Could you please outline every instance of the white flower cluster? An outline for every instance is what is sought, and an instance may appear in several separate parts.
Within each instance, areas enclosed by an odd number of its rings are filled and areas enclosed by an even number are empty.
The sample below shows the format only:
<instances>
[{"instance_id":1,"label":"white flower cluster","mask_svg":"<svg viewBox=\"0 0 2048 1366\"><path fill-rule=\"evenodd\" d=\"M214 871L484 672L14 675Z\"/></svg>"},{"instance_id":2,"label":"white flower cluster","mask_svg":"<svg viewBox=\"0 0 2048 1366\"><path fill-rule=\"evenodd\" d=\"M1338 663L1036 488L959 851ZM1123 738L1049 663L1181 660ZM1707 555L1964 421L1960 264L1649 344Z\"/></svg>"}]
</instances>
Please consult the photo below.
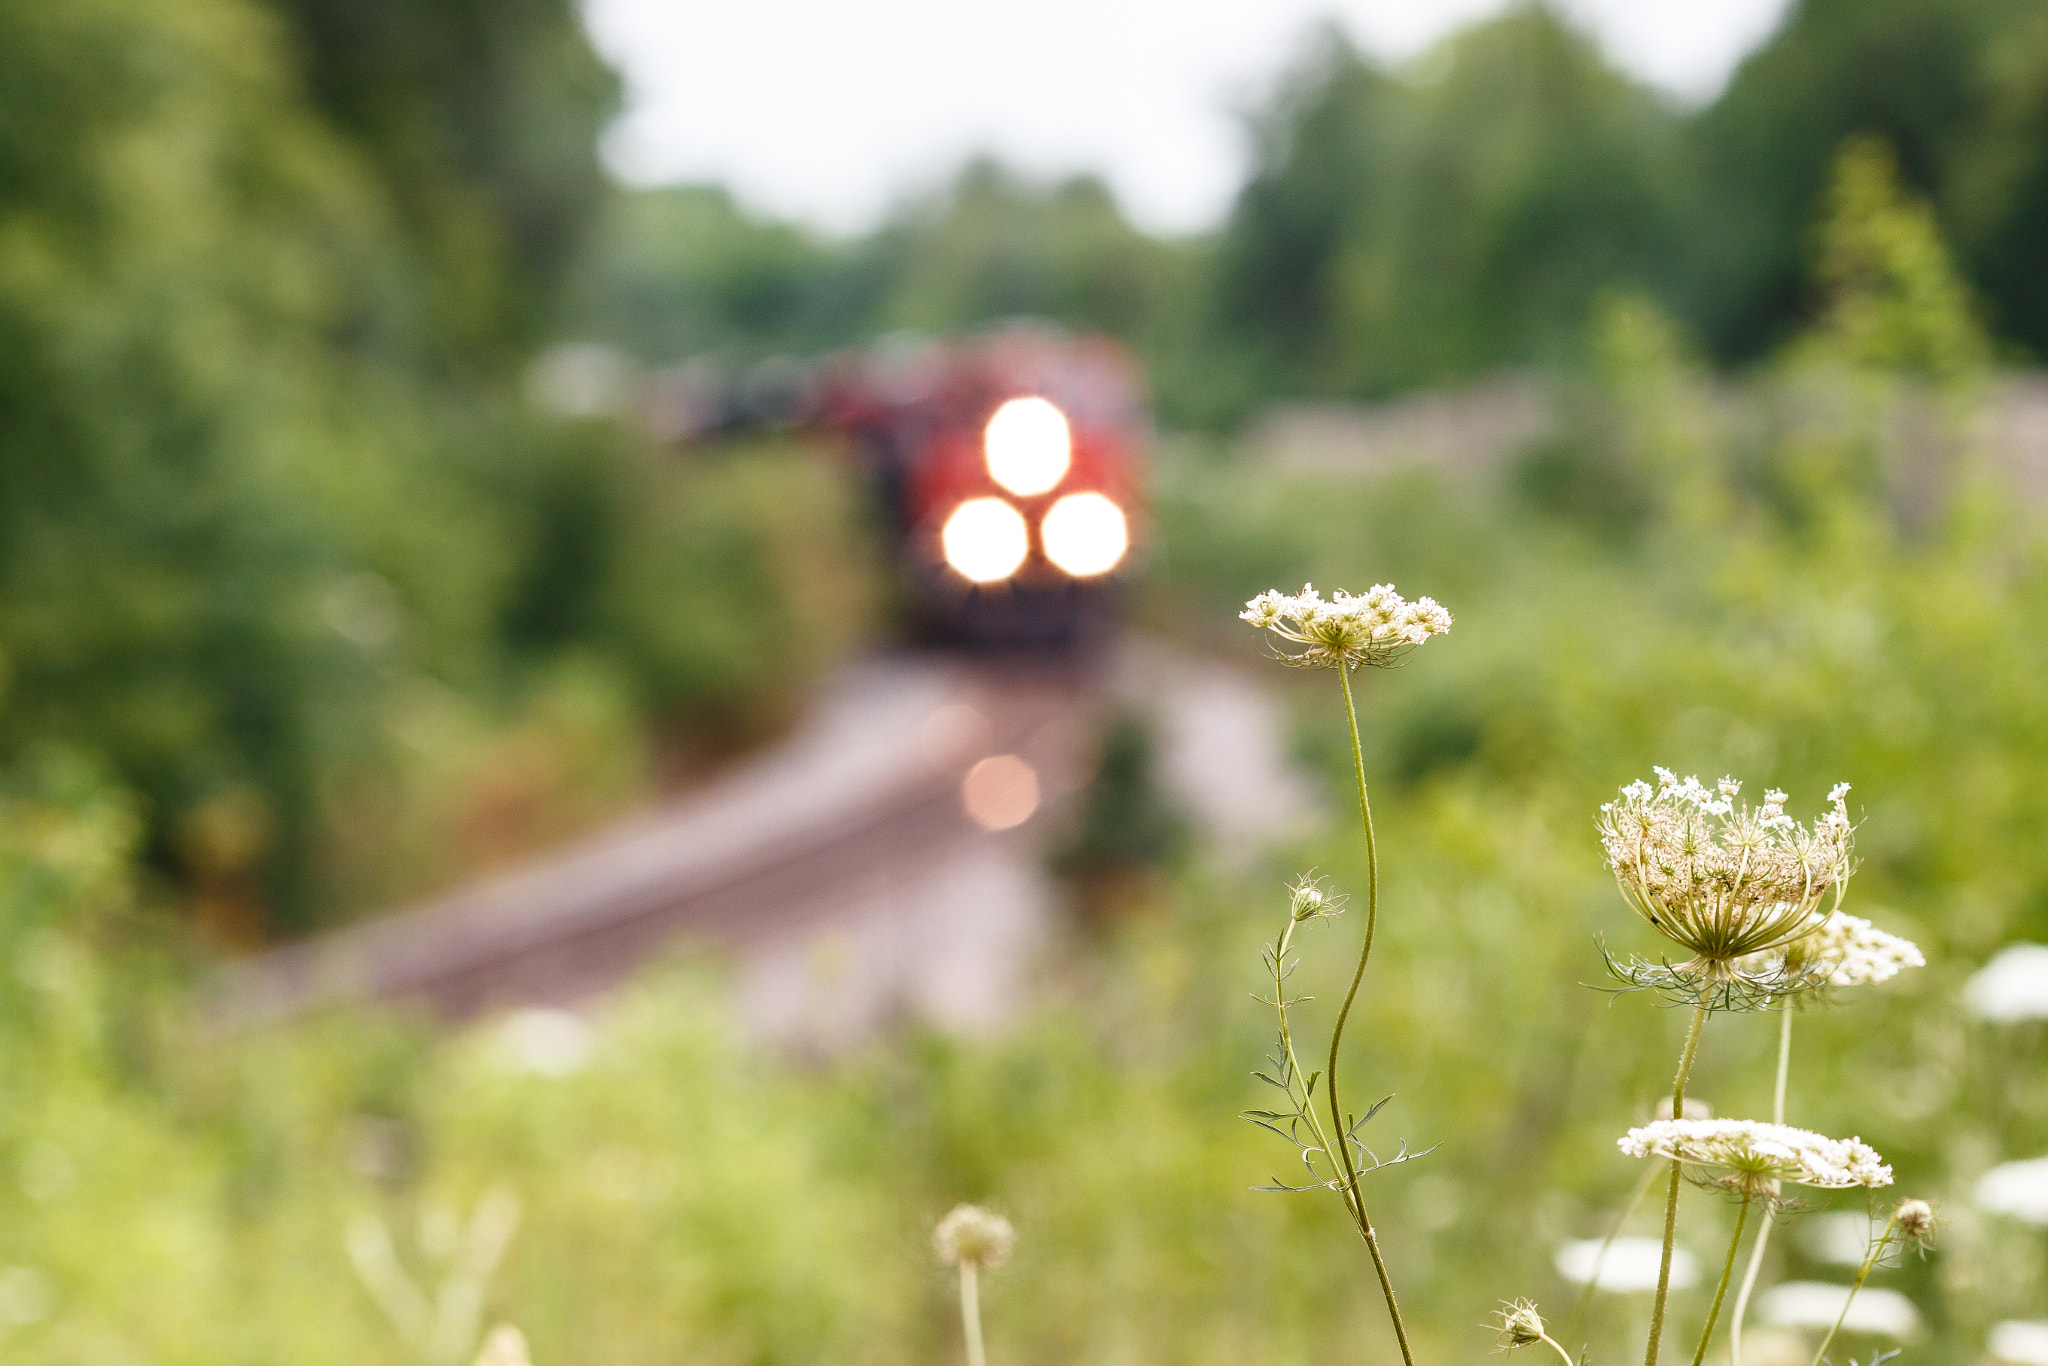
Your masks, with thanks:
<instances>
[{"instance_id":1,"label":"white flower cluster","mask_svg":"<svg viewBox=\"0 0 2048 1366\"><path fill-rule=\"evenodd\" d=\"M1282 640L1305 647L1296 653L1280 652L1284 662L1307 667L1349 667L1386 665L1432 636L1449 632L1454 621L1450 613L1428 596L1407 602L1391 585L1381 584L1358 596L1339 590L1327 601L1309 584L1296 596L1270 590L1250 599L1240 617L1249 624L1272 631Z\"/></svg>"},{"instance_id":2,"label":"white flower cluster","mask_svg":"<svg viewBox=\"0 0 2048 1366\"><path fill-rule=\"evenodd\" d=\"M983 1271L999 1267L1009 1258L1014 1241L1014 1231L1008 1219L971 1204L961 1204L952 1209L938 1224L933 1235L935 1249L944 1263L955 1266L970 1266Z\"/></svg>"},{"instance_id":3,"label":"white flower cluster","mask_svg":"<svg viewBox=\"0 0 2048 1366\"><path fill-rule=\"evenodd\" d=\"M1650 924L1712 966L1778 948L1818 928L1818 905L1831 890L1838 895L1852 868L1853 828L1845 807L1848 784L1839 784L1828 794L1831 807L1809 830L1784 814L1785 793L1770 790L1759 808L1736 804L1741 783L1725 777L1713 788L1657 767L1657 788L1639 780L1623 788L1618 799L1602 806L1598 826L1606 858L1632 908Z\"/></svg>"},{"instance_id":4,"label":"white flower cluster","mask_svg":"<svg viewBox=\"0 0 2048 1366\"><path fill-rule=\"evenodd\" d=\"M1856 1138L1838 1140L1795 1127L1758 1121L1722 1119L1718 1120L1659 1120L1630 1130L1617 1143L1625 1154L1637 1157L1658 1156L1684 1163L1725 1170L1756 1183L1778 1180L1825 1188L1890 1185L1893 1174L1877 1152Z\"/></svg>"},{"instance_id":5,"label":"white flower cluster","mask_svg":"<svg viewBox=\"0 0 2048 1366\"><path fill-rule=\"evenodd\" d=\"M1888 981L1905 968L1926 966L1923 953L1912 941L1876 928L1868 921L1836 910L1816 930L1784 947L1787 973L1834 986L1872 985Z\"/></svg>"}]
</instances>

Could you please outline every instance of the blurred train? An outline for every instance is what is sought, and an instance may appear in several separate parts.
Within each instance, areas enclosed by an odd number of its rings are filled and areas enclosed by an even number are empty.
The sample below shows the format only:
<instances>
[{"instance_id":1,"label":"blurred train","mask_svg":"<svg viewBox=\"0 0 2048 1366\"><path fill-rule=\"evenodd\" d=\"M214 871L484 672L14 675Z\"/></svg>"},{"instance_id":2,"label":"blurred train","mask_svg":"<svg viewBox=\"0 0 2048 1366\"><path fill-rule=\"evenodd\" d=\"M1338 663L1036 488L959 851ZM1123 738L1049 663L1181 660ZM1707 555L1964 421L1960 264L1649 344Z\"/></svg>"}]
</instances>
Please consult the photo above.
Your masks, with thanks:
<instances>
[{"instance_id":1,"label":"blurred train","mask_svg":"<svg viewBox=\"0 0 2048 1366\"><path fill-rule=\"evenodd\" d=\"M655 429L673 440L697 440L762 426L809 426L837 433L865 475L894 548L912 627L924 637L991 647L1083 646L1105 634L1142 538L1145 476L1151 429L1140 369L1129 352L1113 340L1034 325L1013 325L939 341L893 337L811 363L769 362L739 377L686 368L656 379L651 398Z\"/></svg>"}]
</instances>

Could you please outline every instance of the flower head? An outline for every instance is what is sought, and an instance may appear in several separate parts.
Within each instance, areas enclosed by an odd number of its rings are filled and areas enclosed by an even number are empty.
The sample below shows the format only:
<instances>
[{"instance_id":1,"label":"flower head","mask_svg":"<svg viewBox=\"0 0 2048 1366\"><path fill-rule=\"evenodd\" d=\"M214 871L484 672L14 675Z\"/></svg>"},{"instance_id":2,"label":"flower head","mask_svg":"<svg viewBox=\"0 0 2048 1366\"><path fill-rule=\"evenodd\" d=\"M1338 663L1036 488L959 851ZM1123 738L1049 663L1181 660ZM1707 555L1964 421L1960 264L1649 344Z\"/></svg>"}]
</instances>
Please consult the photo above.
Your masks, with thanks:
<instances>
[{"instance_id":1,"label":"flower head","mask_svg":"<svg viewBox=\"0 0 2048 1366\"><path fill-rule=\"evenodd\" d=\"M1745 1120L1680 1120L1657 1120L1630 1130L1617 1143L1624 1153L1637 1157L1656 1156L1721 1173L1713 1182L1752 1196L1767 1195L1774 1180L1824 1188L1879 1187L1891 1184L1892 1172L1876 1151L1856 1138L1838 1140L1792 1126Z\"/></svg>"},{"instance_id":2,"label":"flower head","mask_svg":"<svg viewBox=\"0 0 2048 1366\"><path fill-rule=\"evenodd\" d=\"M1898 1206L1893 1217L1903 1239L1923 1249L1933 1244L1938 1221L1929 1202L1918 1199L1908 1199Z\"/></svg>"},{"instance_id":3,"label":"flower head","mask_svg":"<svg viewBox=\"0 0 2048 1366\"><path fill-rule=\"evenodd\" d=\"M1496 1311L1498 1319L1498 1346L1500 1350L1511 1350L1543 1341L1545 1337L1545 1326L1534 1303L1526 1298L1504 1301L1500 1310Z\"/></svg>"},{"instance_id":4,"label":"flower head","mask_svg":"<svg viewBox=\"0 0 2048 1366\"><path fill-rule=\"evenodd\" d=\"M1303 875L1288 885L1291 915L1296 922L1333 917L1342 913L1346 897L1328 892L1323 880L1310 873Z\"/></svg>"},{"instance_id":5,"label":"flower head","mask_svg":"<svg viewBox=\"0 0 2048 1366\"><path fill-rule=\"evenodd\" d=\"M1381 583L1358 597L1339 590L1327 601L1309 584L1298 595L1286 595L1272 589L1249 600L1240 616L1247 623L1273 632L1280 640L1304 647L1290 654L1284 647L1277 654L1287 664L1305 667L1386 667L1432 636L1448 632L1454 622L1450 613L1427 596L1408 602L1390 585Z\"/></svg>"},{"instance_id":6,"label":"flower head","mask_svg":"<svg viewBox=\"0 0 2048 1366\"><path fill-rule=\"evenodd\" d=\"M1925 967L1925 957L1912 941L1876 928L1868 921L1836 910L1812 932L1784 946L1782 951L1786 975L1838 987L1883 983L1907 967Z\"/></svg>"},{"instance_id":7,"label":"flower head","mask_svg":"<svg viewBox=\"0 0 2048 1366\"><path fill-rule=\"evenodd\" d=\"M1002 1217L970 1204L959 1204L941 1220L934 1231L934 1246L942 1261L951 1266L966 1266L981 1270L995 1269L1008 1260L1014 1241L1014 1232L1010 1223Z\"/></svg>"},{"instance_id":8,"label":"flower head","mask_svg":"<svg viewBox=\"0 0 2048 1366\"><path fill-rule=\"evenodd\" d=\"M1820 903L1831 893L1838 899L1852 868L1852 827L1844 802L1846 784L1835 787L1831 808L1808 829L1783 813L1784 793L1770 790L1758 808L1736 802L1741 785L1728 777L1712 788L1659 767L1657 788L1637 780L1601 808L1598 827L1607 861L1628 903L1645 921L1694 954L1696 963L1711 975L1733 975L1739 958L1783 947L1821 927Z\"/></svg>"}]
</instances>

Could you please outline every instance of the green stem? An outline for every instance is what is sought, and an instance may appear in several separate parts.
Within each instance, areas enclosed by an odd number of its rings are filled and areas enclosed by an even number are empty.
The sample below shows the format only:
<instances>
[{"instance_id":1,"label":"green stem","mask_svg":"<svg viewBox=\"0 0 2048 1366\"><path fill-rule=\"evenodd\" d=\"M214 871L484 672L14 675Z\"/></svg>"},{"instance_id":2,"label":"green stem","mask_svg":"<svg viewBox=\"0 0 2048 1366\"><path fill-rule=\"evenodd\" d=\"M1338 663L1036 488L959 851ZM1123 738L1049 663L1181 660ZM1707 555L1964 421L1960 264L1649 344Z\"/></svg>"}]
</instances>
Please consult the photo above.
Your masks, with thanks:
<instances>
[{"instance_id":1,"label":"green stem","mask_svg":"<svg viewBox=\"0 0 2048 1366\"><path fill-rule=\"evenodd\" d=\"M960 1267L960 1296L967 1366L986 1366L978 1302L978 1284L976 1267L972 1261L962 1260Z\"/></svg>"},{"instance_id":2,"label":"green stem","mask_svg":"<svg viewBox=\"0 0 2048 1366\"><path fill-rule=\"evenodd\" d=\"M1644 1366L1656 1366L1668 1293L1675 1240L1676 1219L1683 1164L1674 1159L1671 1164L1659 1276L1653 1306ZM1673 1085L1672 1112L1674 1117L1682 1117L1685 1088L1693 1064L1708 1008L1704 1004L1696 1006Z\"/></svg>"},{"instance_id":3,"label":"green stem","mask_svg":"<svg viewBox=\"0 0 2048 1366\"><path fill-rule=\"evenodd\" d=\"M1873 1243L1854 1280L1837 1319L1820 1345L1813 1360L1812 1366L1822 1366L1827 1349L1842 1326L1853 1300L1884 1251L1897 1224L1896 1212L1888 1221L1877 1240Z\"/></svg>"},{"instance_id":4,"label":"green stem","mask_svg":"<svg viewBox=\"0 0 2048 1366\"><path fill-rule=\"evenodd\" d=\"M1663 1168L1660 1162L1652 1162L1646 1169L1620 1212L1611 1225L1594 1260L1590 1273L1566 1322L1564 1335L1573 1336L1597 1286L1605 1258L1614 1242Z\"/></svg>"},{"instance_id":5,"label":"green stem","mask_svg":"<svg viewBox=\"0 0 2048 1366\"><path fill-rule=\"evenodd\" d=\"M1763 1218L1736 1300L1731 1321L1730 1366L1741 1366L1742 1333L1749 1301L1774 1227L1777 1202L1773 1200L1765 1206ZM1774 1098L1773 1123L1784 1124L1791 1043L1792 1003L1789 997L1781 1004L1781 1024ZM1778 1194L1779 1182L1772 1181L1772 1195Z\"/></svg>"},{"instance_id":6,"label":"green stem","mask_svg":"<svg viewBox=\"0 0 2048 1366\"><path fill-rule=\"evenodd\" d=\"M1707 1348L1717 1321L1733 1271L1742 1236L1753 1197L1746 1192L1739 1210L1737 1223L1706 1323L1691 1366L1702 1366Z\"/></svg>"},{"instance_id":7,"label":"green stem","mask_svg":"<svg viewBox=\"0 0 2048 1366\"><path fill-rule=\"evenodd\" d=\"M1566 1366L1578 1366L1568 1351L1546 1333L1541 1335L1541 1340L1551 1346L1560 1355Z\"/></svg>"},{"instance_id":8,"label":"green stem","mask_svg":"<svg viewBox=\"0 0 2048 1366\"><path fill-rule=\"evenodd\" d=\"M1346 666L1338 667L1351 741L1368 862L1365 936L1358 963L1332 1032L1326 1076L1326 1094L1351 1206L1374 1265L1405 1366L1414 1366L1410 1345L1386 1263L1363 1201L1351 1148L1350 1136L1339 1098L1337 1067L1340 1043L1371 952L1377 924L1378 862L1354 700Z\"/></svg>"}]
</instances>

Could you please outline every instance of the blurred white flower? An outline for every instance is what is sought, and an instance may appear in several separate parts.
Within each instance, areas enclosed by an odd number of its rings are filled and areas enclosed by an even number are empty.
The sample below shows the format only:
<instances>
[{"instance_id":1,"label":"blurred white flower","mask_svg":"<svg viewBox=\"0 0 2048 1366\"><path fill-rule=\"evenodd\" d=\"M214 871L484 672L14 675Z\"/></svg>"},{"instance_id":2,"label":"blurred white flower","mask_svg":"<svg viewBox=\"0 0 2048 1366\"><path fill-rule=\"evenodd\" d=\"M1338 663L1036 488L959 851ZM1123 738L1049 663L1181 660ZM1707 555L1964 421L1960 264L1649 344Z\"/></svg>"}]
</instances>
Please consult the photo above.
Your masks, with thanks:
<instances>
[{"instance_id":1,"label":"blurred white flower","mask_svg":"<svg viewBox=\"0 0 2048 1366\"><path fill-rule=\"evenodd\" d=\"M1762 1319L1773 1326L1825 1330L1834 1325L1850 1295L1851 1287L1829 1283L1796 1281L1781 1284L1764 1293L1759 1303ZM1915 1305L1903 1295L1891 1290L1866 1288L1856 1294L1841 1325L1844 1331L1880 1335L1903 1341L1917 1335L1921 1321Z\"/></svg>"},{"instance_id":2,"label":"blurred white flower","mask_svg":"<svg viewBox=\"0 0 2048 1366\"><path fill-rule=\"evenodd\" d=\"M1987 1355L2003 1366L2048 1366L2048 1321L2024 1321L2011 1320L1998 1323L1991 1329L1987 1342Z\"/></svg>"},{"instance_id":3,"label":"blurred white flower","mask_svg":"<svg viewBox=\"0 0 2048 1366\"><path fill-rule=\"evenodd\" d=\"M960 1204L949 1212L934 1229L934 1246L942 1261L953 1266L969 1266L983 1270L994 1269L1007 1261L1014 1243L1014 1231L1009 1221L999 1215L970 1204Z\"/></svg>"},{"instance_id":4,"label":"blurred white flower","mask_svg":"<svg viewBox=\"0 0 2048 1366\"><path fill-rule=\"evenodd\" d=\"M1620 1237L1607 1244L1601 1239L1570 1240L1560 1245L1553 1265L1563 1278L1582 1285L1593 1281L1597 1273L1598 1289L1618 1293L1649 1292L1656 1288L1662 1256L1661 1240L1647 1237ZM1696 1261L1684 1248L1673 1248L1670 1286L1683 1289L1697 1283L1698 1270Z\"/></svg>"},{"instance_id":5,"label":"blurred white flower","mask_svg":"<svg viewBox=\"0 0 2048 1366\"><path fill-rule=\"evenodd\" d=\"M1305 667L1337 667L1386 666L1434 635L1447 633L1453 624L1452 615L1428 596L1408 602L1390 584L1379 584L1358 597L1339 590L1327 601L1309 584L1296 596L1269 590L1249 600L1239 618L1256 627L1271 630L1281 640L1306 647L1297 653L1280 652L1282 662Z\"/></svg>"},{"instance_id":6,"label":"blurred white flower","mask_svg":"<svg viewBox=\"0 0 2048 1366\"><path fill-rule=\"evenodd\" d=\"M1884 1224L1861 1211L1836 1211L1820 1214L1800 1223L1801 1242L1808 1255L1820 1262L1853 1267L1860 1266L1868 1252L1870 1243L1878 1234Z\"/></svg>"},{"instance_id":7,"label":"blurred white flower","mask_svg":"<svg viewBox=\"0 0 2048 1366\"><path fill-rule=\"evenodd\" d=\"M1992 1168L1979 1179L1975 1189L1976 1204L1988 1211L2006 1215L2033 1224L2048 1225L2048 1156L2030 1160L2007 1162Z\"/></svg>"},{"instance_id":8,"label":"blurred white flower","mask_svg":"<svg viewBox=\"0 0 2048 1366\"><path fill-rule=\"evenodd\" d=\"M1835 1139L1796 1127L1748 1120L1702 1120L1660 1120L1632 1129L1617 1142L1623 1153L1638 1157L1658 1156L1731 1173L1731 1184L1751 1194L1765 1194L1777 1180L1825 1188L1890 1185L1893 1174L1876 1151L1856 1138Z\"/></svg>"},{"instance_id":9,"label":"blurred white flower","mask_svg":"<svg viewBox=\"0 0 2048 1366\"><path fill-rule=\"evenodd\" d=\"M523 1334L516 1326L501 1323L487 1335L473 1366L530 1366L530 1356L527 1342Z\"/></svg>"},{"instance_id":10,"label":"blurred white flower","mask_svg":"<svg viewBox=\"0 0 2048 1366\"><path fill-rule=\"evenodd\" d=\"M0 1271L0 1322L15 1324L34 1323L48 1318L55 1309L58 1296L56 1284L46 1272L32 1266L12 1266Z\"/></svg>"},{"instance_id":11,"label":"blurred white flower","mask_svg":"<svg viewBox=\"0 0 2048 1366\"><path fill-rule=\"evenodd\" d=\"M1981 1019L1994 1022L2013 1022L2048 1018L2048 946L2017 942L2002 949L1966 983L1963 996L1966 1009Z\"/></svg>"},{"instance_id":12,"label":"blurred white flower","mask_svg":"<svg viewBox=\"0 0 2048 1366\"><path fill-rule=\"evenodd\" d=\"M591 1024L572 1012L545 1008L523 1008L508 1013L497 1025L495 1042L506 1061L517 1070L545 1076L565 1076L577 1072L587 1063L592 1045Z\"/></svg>"},{"instance_id":13,"label":"blurred white flower","mask_svg":"<svg viewBox=\"0 0 2048 1366\"><path fill-rule=\"evenodd\" d=\"M1875 927L1871 922L1836 910L1818 929L1784 947L1789 973L1837 986L1871 985L1888 981L1906 967L1924 967L1926 958L1913 942Z\"/></svg>"}]
</instances>

